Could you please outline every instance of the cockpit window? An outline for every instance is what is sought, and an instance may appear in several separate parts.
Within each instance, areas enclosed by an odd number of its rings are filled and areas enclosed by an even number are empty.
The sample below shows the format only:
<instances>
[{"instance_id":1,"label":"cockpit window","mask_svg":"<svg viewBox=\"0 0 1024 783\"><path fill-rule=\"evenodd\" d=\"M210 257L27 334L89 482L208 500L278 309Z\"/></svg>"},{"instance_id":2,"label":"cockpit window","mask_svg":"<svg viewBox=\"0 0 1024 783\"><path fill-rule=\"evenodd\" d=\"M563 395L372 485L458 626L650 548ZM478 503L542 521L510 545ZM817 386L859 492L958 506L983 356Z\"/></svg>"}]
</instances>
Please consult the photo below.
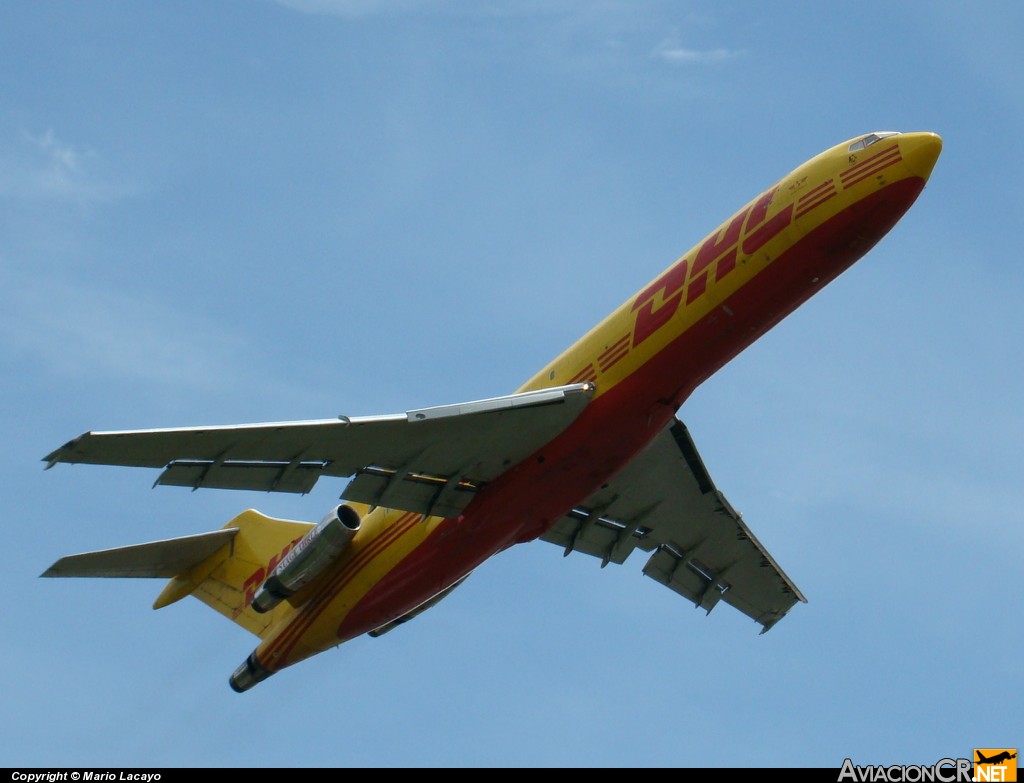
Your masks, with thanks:
<instances>
[{"instance_id":1,"label":"cockpit window","mask_svg":"<svg viewBox=\"0 0 1024 783\"><path fill-rule=\"evenodd\" d=\"M848 150L851 152L864 149L882 139L891 136L897 135L901 132L887 131L872 133L850 144Z\"/></svg>"}]
</instances>

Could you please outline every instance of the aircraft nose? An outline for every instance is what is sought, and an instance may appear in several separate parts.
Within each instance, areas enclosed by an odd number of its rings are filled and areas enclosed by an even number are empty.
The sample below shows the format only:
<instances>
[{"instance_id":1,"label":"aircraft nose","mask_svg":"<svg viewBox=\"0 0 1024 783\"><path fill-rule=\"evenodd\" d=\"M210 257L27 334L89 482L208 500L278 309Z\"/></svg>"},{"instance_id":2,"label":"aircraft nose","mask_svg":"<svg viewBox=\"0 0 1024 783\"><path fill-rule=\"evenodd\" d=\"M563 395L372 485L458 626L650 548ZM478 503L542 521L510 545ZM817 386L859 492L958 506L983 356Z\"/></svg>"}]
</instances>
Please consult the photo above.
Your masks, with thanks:
<instances>
[{"instance_id":1,"label":"aircraft nose","mask_svg":"<svg viewBox=\"0 0 1024 783\"><path fill-rule=\"evenodd\" d=\"M907 134L902 141L904 146L903 157L912 174L926 180L930 175L942 149L942 139L938 134L927 132Z\"/></svg>"}]
</instances>

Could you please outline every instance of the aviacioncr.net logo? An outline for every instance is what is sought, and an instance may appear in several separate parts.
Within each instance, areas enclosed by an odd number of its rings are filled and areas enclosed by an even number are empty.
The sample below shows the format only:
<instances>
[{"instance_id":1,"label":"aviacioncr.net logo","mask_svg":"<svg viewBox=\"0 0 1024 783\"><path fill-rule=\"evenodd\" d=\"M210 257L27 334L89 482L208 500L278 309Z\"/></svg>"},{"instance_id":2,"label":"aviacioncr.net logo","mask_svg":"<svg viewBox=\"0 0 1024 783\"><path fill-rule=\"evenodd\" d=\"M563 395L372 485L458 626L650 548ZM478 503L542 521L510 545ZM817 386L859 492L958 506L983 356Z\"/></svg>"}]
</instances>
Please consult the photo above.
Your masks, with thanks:
<instances>
[{"instance_id":1,"label":"aviacioncr.net logo","mask_svg":"<svg viewBox=\"0 0 1024 783\"><path fill-rule=\"evenodd\" d=\"M969 783L973 781L972 774L973 764L970 759L961 758L957 759L943 758L931 766L919 765L892 765L888 766L878 765L855 766L850 758L845 758L836 783Z\"/></svg>"},{"instance_id":2,"label":"aviacioncr.net logo","mask_svg":"<svg viewBox=\"0 0 1024 783\"><path fill-rule=\"evenodd\" d=\"M976 768L973 780L977 782L1010 783L1017 781L1017 752L1015 748L975 748L974 752Z\"/></svg>"}]
</instances>

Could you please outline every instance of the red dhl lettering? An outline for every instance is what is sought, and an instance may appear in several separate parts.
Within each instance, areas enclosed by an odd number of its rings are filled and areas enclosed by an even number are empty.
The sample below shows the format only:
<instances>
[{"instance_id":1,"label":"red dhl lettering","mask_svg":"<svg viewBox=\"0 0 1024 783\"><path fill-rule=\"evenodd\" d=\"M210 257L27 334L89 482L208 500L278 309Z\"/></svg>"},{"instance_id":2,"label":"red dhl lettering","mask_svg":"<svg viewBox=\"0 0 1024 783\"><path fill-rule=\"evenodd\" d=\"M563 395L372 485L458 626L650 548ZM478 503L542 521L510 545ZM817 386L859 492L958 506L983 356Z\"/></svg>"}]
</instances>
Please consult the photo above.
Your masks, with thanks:
<instances>
[{"instance_id":1,"label":"red dhl lettering","mask_svg":"<svg viewBox=\"0 0 1024 783\"><path fill-rule=\"evenodd\" d=\"M639 295L631 309L637 312L634 329L632 346L636 346L669 321L678 308L682 297L682 289L686 282L688 261L684 258L671 267L666 272ZM656 308L654 300L660 291L662 300L660 305Z\"/></svg>"},{"instance_id":2,"label":"red dhl lettering","mask_svg":"<svg viewBox=\"0 0 1024 783\"><path fill-rule=\"evenodd\" d=\"M281 551L272 557L266 566L257 568L243 583L244 600L242 606L236 611L236 616L251 605L257 590L274 570L281 561L301 539L295 539L284 547Z\"/></svg>"},{"instance_id":3,"label":"red dhl lettering","mask_svg":"<svg viewBox=\"0 0 1024 783\"><path fill-rule=\"evenodd\" d=\"M249 576L245 581L243 585L244 599L242 606L237 611L236 615L250 606L254 598L256 591L265 580L266 576L266 570L260 567Z\"/></svg>"},{"instance_id":4,"label":"red dhl lettering","mask_svg":"<svg viewBox=\"0 0 1024 783\"><path fill-rule=\"evenodd\" d=\"M789 204L770 220L765 221L768 207L777 188L765 194L754 206L747 222L747 233L743 241L743 251L745 255L752 255L783 230L791 222L793 205Z\"/></svg>"},{"instance_id":5,"label":"red dhl lettering","mask_svg":"<svg viewBox=\"0 0 1024 783\"><path fill-rule=\"evenodd\" d=\"M724 229L706 238L697 251L691 264L688 258L682 258L653 283L638 295L631 309L635 313L632 346L638 345L671 320L680 306L685 286L687 304L692 303L706 291L708 274L716 263L715 282L720 281L735 268L740 246L745 255L753 255L792 222L793 205L789 204L770 219L767 219L768 209L779 188L775 187L765 192L754 203L737 214Z\"/></svg>"},{"instance_id":6,"label":"red dhl lettering","mask_svg":"<svg viewBox=\"0 0 1024 783\"><path fill-rule=\"evenodd\" d=\"M749 208L742 211L734 217L725 230L724 234L720 239L718 233L712 234L702 244L695 258L692 272L693 276L702 273L717 259L732 258L734 264L736 253L736 246L739 240L744 219L749 212Z\"/></svg>"}]
</instances>

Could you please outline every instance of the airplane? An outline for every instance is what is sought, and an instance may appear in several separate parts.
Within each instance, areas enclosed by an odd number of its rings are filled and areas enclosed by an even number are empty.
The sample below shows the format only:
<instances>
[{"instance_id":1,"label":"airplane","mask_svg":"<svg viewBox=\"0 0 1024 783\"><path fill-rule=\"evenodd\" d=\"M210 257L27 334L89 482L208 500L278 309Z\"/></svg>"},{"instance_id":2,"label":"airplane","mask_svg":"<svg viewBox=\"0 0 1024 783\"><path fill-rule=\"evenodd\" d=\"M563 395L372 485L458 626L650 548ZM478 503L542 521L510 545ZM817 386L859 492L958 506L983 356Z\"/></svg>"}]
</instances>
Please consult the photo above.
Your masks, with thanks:
<instances>
[{"instance_id":1,"label":"airplane","mask_svg":"<svg viewBox=\"0 0 1024 783\"><path fill-rule=\"evenodd\" d=\"M510 395L385 415L224 426L85 433L44 457L46 464L81 463L158 468L160 485L307 493L321 476L350 477L338 504L318 524L269 518L250 508L214 532L60 558L42 576L169 578L154 609L192 595L261 639L229 679L230 687L242 693L284 668L364 634L379 637L438 603L492 555L535 538L618 565L637 548L650 555L642 572L710 613L722 601L753 619L765 633L805 597L714 484L677 410L701 383L869 251L896 223L920 195L942 149L942 139L932 132L863 134L818 154L766 189Z\"/></svg>"},{"instance_id":2,"label":"airplane","mask_svg":"<svg viewBox=\"0 0 1024 783\"><path fill-rule=\"evenodd\" d=\"M989 764L998 765L1005 761L1015 759L1018 754L1004 750L990 758L985 757L981 752L976 750L977 759L976 763L981 764Z\"/></svg>"}]
</instances>

